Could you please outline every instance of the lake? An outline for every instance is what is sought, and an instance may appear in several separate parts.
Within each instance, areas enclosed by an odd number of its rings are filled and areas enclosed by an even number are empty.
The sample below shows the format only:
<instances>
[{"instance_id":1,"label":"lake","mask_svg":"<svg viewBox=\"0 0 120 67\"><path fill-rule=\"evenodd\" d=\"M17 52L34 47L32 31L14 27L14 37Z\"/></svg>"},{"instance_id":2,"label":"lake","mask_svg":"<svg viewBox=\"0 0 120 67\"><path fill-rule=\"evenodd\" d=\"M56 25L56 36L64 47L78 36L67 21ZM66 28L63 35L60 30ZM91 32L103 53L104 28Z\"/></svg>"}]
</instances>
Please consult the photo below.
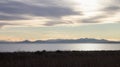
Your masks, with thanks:
<instances>
[{"instance_id":1,"label":"lake","mask_svg":"<svg viewBox=\"0 0 120 67\"><path fill-rule=\"evenodd\" d=\"M62 50L71 50L82 51L86 51L101 50L120 50L120 44L102 44L88 43L83 43L77 44L79 43L75 44L0 44L0 52L7 52L22 51L36 51L40 50L38 51L45 50L49 51Z\"/></svg>"}]
</instances>

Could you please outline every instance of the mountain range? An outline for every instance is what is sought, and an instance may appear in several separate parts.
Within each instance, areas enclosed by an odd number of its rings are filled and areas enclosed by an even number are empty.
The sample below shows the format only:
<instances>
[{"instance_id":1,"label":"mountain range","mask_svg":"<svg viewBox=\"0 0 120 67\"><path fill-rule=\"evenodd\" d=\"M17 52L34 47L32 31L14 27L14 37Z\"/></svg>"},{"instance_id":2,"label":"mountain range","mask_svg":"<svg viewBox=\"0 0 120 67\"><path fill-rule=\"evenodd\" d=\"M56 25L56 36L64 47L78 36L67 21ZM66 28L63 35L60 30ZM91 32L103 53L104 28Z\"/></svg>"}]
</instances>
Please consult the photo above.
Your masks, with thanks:
<instances>
[{"instance_id":1,"label":"mountain range","mask_svg":"<svg viewBox=\"0 0 120 67\"><path fill-rule=\"evenodd\" d=\"M48 44L53 43L120 43L120 41L111 41L103 39L99 39L89 38L83 38L79 39L63 39L49 40L44 41L40 40L37 40L33 42L28 40L21 41L17 42L12 42L4 41L0 41L0 43L42 43L40 44L46 43L50 43Z\"/></svg>"}]
</instances>

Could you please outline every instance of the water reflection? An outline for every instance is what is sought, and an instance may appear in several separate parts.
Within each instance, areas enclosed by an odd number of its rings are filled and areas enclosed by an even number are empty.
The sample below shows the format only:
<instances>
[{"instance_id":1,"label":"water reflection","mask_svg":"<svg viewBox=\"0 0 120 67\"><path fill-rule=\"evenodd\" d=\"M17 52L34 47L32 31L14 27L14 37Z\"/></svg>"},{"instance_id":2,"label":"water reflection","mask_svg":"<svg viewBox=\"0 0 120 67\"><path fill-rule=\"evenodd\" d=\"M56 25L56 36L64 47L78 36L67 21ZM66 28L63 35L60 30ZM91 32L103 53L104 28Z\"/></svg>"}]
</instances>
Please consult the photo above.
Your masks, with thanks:
<instances>
[{"instance_id":1,"label":"water reflection","mask_svg":"<svg viewBox=\"0 0 120 67\"><path fill-rule=\"evenodd\" d=\"M90 43L86 44L75 44L71 46L74 47L70 49L77 50L120 50L120 44L95 44Z\"/></svg>"},{"instance_id":2,"label":"water reflection","mask_svg":"<svg viewBox=\"0 0 120 67\"><path fill-rule=\"evenodd\" d=\"M81 51L82 50L120 50L120 44L97 44L87 43L85 44L0 44L0 52L4 52L8 51L6 52L20 51L31 51L46 50L50 51L59 50L77 50Z\"/></svg>"}]
</instances>

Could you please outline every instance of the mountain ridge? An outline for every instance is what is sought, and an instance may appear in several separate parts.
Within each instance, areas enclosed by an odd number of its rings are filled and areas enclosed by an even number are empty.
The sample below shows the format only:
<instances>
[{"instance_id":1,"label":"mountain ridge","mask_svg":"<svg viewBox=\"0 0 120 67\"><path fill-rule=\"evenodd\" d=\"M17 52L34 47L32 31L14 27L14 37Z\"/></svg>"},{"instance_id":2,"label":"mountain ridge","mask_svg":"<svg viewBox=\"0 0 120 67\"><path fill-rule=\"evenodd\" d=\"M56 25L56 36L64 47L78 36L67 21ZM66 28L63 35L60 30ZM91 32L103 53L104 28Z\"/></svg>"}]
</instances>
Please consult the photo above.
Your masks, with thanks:
<instances>
[{"instance_id":1,"label":"mountain ridge","mask_svg":"<svg viewBox=\"0 0 120 67\"><path fill-rule=\"evenodd\" d=\"M111 41L103 39L99 39L89 38L81 38L79 39L61 39L47 40L46 41L38 40L34 41L34 42L27 40L16 42L12 42L4 41L0 41L0 43L120 43L120 41Z\"/></svg>"}]
</instances>

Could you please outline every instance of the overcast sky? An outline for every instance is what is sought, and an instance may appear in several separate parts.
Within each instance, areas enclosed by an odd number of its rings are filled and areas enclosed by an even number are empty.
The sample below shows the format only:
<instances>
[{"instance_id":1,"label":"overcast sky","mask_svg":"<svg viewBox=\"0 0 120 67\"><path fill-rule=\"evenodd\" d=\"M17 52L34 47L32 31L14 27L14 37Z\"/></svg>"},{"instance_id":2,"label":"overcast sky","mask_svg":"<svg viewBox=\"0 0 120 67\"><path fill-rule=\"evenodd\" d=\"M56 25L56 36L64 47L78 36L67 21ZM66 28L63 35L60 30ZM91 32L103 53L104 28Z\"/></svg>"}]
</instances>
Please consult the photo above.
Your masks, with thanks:
<instances>
[{"instance_id":1,"label":"overcast sky","mask_svg":"<svg viewBox=\"0 0 120 67\"><path fill-rule=\"evenodd\" d=\"M120 40L120 30L119 32L120 26L120 15L120 0L0 0L0 40L8 40L12 41L27 40L39 40L58 39L69 39L88 38L106 39L111 40Z\"/></svg>"}]
</instances>

